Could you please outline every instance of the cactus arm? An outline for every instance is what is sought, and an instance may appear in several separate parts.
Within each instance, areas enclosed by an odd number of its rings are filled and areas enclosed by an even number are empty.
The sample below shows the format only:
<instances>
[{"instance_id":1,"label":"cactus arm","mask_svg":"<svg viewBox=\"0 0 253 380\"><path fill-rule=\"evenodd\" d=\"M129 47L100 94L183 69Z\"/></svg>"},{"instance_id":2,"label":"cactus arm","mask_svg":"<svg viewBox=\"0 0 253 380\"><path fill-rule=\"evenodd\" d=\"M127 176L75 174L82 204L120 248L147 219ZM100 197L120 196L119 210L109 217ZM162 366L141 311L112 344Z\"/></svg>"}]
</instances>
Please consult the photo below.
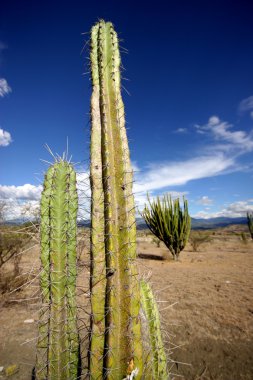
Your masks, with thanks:
<instances>
[{"instance_id":1,"label":"cactus arm","mask_svg":"<svg viewBox=\"0 0 253 380\"><path fill-rule=\"evenodd\" d=\"M91 209L91 275L90 279L91 297L91 334L89 352L89 368L92 379L99 379L103 371L103 366L105 323L105 291L106 281L105 258L104 231L104 198L102 178L101 136L100 103L98 60L98 33L99 23L92 28L91 35L91 49L90 54L92 81L91 112L91 133L90 156Z\"/></svg>"},{"instance_id":2,"label":"cactus arm","mask_svg":"<svg viewBox=\"0 0 253 380\"><path fill-rule=\"evenodd\" d=\"M162 380L169 380L169 375L167 369L167 361L163 343L162 338L160 322L158 307L153 295L151 288L145 280L141 280L140 284L141 294L141 300L144 313L147 319L148 326L151 346L151 350L150 354L151 360L150 366L152 369L153 379Z\"/></svg>"}]
</instances>

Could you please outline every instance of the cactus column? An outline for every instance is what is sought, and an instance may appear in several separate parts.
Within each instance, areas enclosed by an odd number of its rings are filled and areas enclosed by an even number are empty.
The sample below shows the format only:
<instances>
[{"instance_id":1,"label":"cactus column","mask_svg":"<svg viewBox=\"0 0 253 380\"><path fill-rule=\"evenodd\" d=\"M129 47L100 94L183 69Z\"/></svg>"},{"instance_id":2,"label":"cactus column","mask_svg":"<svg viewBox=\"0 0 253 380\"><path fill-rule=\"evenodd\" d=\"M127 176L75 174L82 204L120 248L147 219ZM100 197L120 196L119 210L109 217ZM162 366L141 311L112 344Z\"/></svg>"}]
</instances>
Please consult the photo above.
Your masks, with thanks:
<instances>
[{"instance_id":1,"label":"cactus column","mask_svg":"<svg viewBox=\"0 0 253 380\"><path fill-rule=\"evenodd\" d=\"M91 379L121 379L127 376L135 368L139 369L138 379L142 377L142 350L140 316L140 294L135 261L136 255L136 235L134 202L132 192L132 172L125 126L124 109L120 89L120 59L117 35L111 23L106 23L102 20L91 30L91 66L93 90L91 104L91 184L92 194L91 279L91 304L92 308L90 353L89 366Z\"/></svg>"},{"instance_id":2,"label":"cactus column","mask_svg":"<svg viewBox=\"0 0 253 380\"><path fill-rule=\"evenodd\" d=\"M49 168L45 178L41 201L41 259L42 267L40 280L42 295L42 307L39 325L39 336L35 371L37 380L76 380L78 364L78 345L79 347L76 319L76 303L75 299L76 287L76 222L78 205L75 173L71 165L63 160L59 160Z\"/></svg>"}]
</instances>

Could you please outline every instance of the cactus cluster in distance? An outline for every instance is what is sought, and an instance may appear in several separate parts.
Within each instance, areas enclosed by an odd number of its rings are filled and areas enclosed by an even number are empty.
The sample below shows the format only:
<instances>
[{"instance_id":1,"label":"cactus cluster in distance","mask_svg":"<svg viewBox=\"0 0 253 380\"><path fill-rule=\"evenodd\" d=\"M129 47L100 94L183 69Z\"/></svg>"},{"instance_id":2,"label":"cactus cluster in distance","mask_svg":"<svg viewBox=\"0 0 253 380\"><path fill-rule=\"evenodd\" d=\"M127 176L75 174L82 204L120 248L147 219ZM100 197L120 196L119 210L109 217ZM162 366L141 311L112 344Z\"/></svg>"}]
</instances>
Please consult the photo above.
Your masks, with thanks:
<instances>
[{"instance_id":1,"label":"cactus cluster in distance","mask_svg":"<svg viewBox=\"0 0 253 380\"><path fill-rule=\"evenodd\" d=\"M183 209L181 208L179 199L172 200L170 195L164 195L161 199L158 197L151 202L148 196L149 206L145 205L142 215L148 227L154 235L158 237L166 246L170 251L174 259L177 260L181 251L183 250L188 240L191 228L191 219L188 210L188 204L187 200L183 199Z\"/></svg>"},{"instance_id":2,"label":"cactus cluster in distance","mask_svg":"<svg viewBox=\"0 0 253 380\"><path fill-rule=\"evenodd\" d=\"M124 107L121 95L120 63L119 45L117 35L111 23L101 20L91 29L90 56L92 83L91 110L90 176L91 192L91 241L90 264L90 299L91 307L88 355L88 378L92 380L142 380L168 380L166 357L162 340L158 310L150 287L144 280L140 280L136 264L136 237L135 208L132 190L132 171L125 125ZM41 273L42 307L40 316L35 375L35 380L76 380L80 378L78 374L79 342L76 308L76 231L77 206L76 177L72 166L64 160L59 159L49 169L45 177L41 203L41 257L42 269Z\"/></svg>"}]
</instances>

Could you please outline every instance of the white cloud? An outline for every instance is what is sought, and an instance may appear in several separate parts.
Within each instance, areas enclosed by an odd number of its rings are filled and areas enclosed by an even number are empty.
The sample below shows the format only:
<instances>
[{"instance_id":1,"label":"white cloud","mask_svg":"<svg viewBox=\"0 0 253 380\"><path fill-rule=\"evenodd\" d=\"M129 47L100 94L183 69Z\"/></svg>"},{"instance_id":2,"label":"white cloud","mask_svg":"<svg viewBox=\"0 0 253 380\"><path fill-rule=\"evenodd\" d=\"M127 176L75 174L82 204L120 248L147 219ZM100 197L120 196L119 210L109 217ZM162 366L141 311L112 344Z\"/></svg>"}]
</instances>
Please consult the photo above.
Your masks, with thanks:
<instances>
[{"instance_id":1,"label":"white cloud","mask_svg":"<svg viewBox=\"0 0 253 380\"><path fill-rule=\"evenodd\" d=\"M77 172L77 187L79 202L78 219L85 220L90 218L90 204L91 192L90 187L89 170L85 169L82 171Z\"/></svg>"},{"instance_id":2,"label":"white cloud","mask_svg":"<svg viewBox=\"0 0 253 380\"><path fill-rule=\"evenodd\" d=\"M133 186L133 190L136 204L140 210L142 209L144 204L147 203L147 192L149 192L151 199L156 194L162 194L165 192L170 193L173 198L179 198L189 193L186 191L182 191L168 190L168 188L187 184L189 181L220 175L230 171L236 170L234 158L227 158L222 154L217 153L217 155L204 156L198 157L184 161L176 162L171 162L160 164L153 164L146 170L135 172L135 181ZM204 196L202 200L206 205L212 203L209 198Z\"/></svg>"},{"instance_id":3,"label":"white cloud","mask_svg":"<svg viewBox=\"0 0 253 380\"><path fill-rule=\"evenodd\" d=\"M140 170L139 166L138 165L134 160L134 162L132 161L131 163L132 169L134 173L137 172L141 171Z\"/></svg>"},{"instance_id":4,"label":"white cloud","mask_svg":"<svg viewBox=\"0 0 253 380\"><path fill-rule=\"evenodd\" d=\"M33 214L39 206L39 202L41 197L41 193L43 189L42 185L37 186L29 184L25 184L20 186L13 186L15 185L8 186L0 185L0 200L4 200L8 205L8 213L7 215L8 219L12 219L19 218L24 216L24 209L27 209L26 217L32 217ZM88 219L90 216L90 194L89 175L89 171L84 171L80 172L77 172L77 186L80 208L79 206L78 219Z\"/></svg>"},{"instance_id":5,"label":"white cloud","mask_svg":"<svg viewBox=\"0 0 253 380\"><path fill-rule=\"evenodd\" d=\"M216 140L221 140L219 144L212 144L202 147L198 150L199 154L187 160L175 162L155 163L146 168L142 171L136 163L132 164L135 174L135 181L133 185L133 189L136 203L140 209L147 201L147 191L151 197L164 192L169 192L174 197L180 197L188 193L167 189L177 186L185 185L190 181L206 178L229 173L238 170L237 156L253 149L253 137L249 134L243 131L231 131L232 125L221 121L218 116L213 116L209 118L208 123L202 126L198 125L196 127L198 132L205 134L210 134ZM22 186L0 186L0 198L21 200L39 200L42 189L42 186L35 186L27 184ZM89 218L90 204L89 170L86 169L77 173L77 183L80 203L79 218ZM198 202L204 206L210 205L213 201L204 195ZM204 210L202 215L206 215Z\"/></svg>"},{"instance_id":6,"label":"white cloud","mask_svg":"<svg viewBox=\"0 0 253 380\"><path fill-rule=\"evenodd\" d=\"M38 206L43 187L41 185L37 186L29 184L27 184L20 186L6 186L0 185L0 200L8 201L9 207L8 218L11 219L16 218L20 218L26 205L32 205L31 211ZM82 171L77 172L77 186L79 201L79 206L78 219L90 219L90 200L91 194L89 176L89 170L85 169ZM137 206L141 210L147 202L147 194L145 188L143 191L139 191L135 195L135 201ZM173 198L181 197L186 194L186 192L170 191L169 192ZM152 198L154 192L150 191L150 198ZM29 217L29 206L28 208L28 212L26 216ZM137 164L134 169L138 169Z\"/></svg>"},{"instance_id":7,"label":"white cloud","mask_svg":"<svg viewBox=\"0 0 253 380\"><path fill-rule=\"evenodd\" d=\"M210 177L224 173L227 170L234 168L235 164L234 159L225 157L222 153L217 155L203 156L198 157L184 161L176 162L171 162L163 164L154 164L146 171L136 173L136 182L134 185L134 192L143 192L152 191L171 186L185 185L188 181Z\"/></svg>"},{"instance_id":8,"label":"white cloud","mask_svg":"<svg viewBox=\"0 0 253 380\"><path fill-rule=\"evenodd\" d=\"M197 203L205 206L211 205L213 202L214 201L207 196L202 196L201 198L197 200Z\"/></svg>"},{"instance_id":9,"label":"white cloud","mask_svg":"<svg viewBox=\"0 0 253 380\"><path fill-rule=\"evenodd\" d=\"M233 126L226 122L221 121L217 115L212 115L204 126L196 125L197 131L203 134L208 134L213 140L207 145L201 146L199 149L200 154L193 157L187 160L177 162L159 163L150 165L147 169L137 171L135 175L135 182L133 188L137 202L142 204L146 198L146 192L157 193L175 186L186 185L189 181L201 179L225 174L243 169L238 163L237 157L253 150L253 133L249 134L241 130L237 131L231 130ZM207 206L213 201L204 195L197 203Z\"/></svg>"},{"instance_id":10,"label":"white cloud","mask_svg":"<svg viewBox=\"0 0 253 380\"><path fill-rule=\"evenodd\" d=\"M39 201L34 200L24 201L19 200L15 199L4 199L3 201L6 205L6 209L5 214L4 216L5 220L22 219L34 219L35 215L37 217L39 213L39 208L40 206Z\"/></svg>"},{"instance_id":11,"label":"white cloud","mask_svg":"<svg viewBox=\"0 0 253 380\"><path fill-rule=\"evenodd\" d=\"M247 212L253 212L253 204L252 200L249 200L245 201L238 201L230 204L226 207L216 212L210 213L203 211L198 212L193 216L196 218L203 218L205 219L219 217L246 217Z\"/></svg>"},{"instance_id":12,"label":"white cloud","mask_svg":"<svg viewBox=\"0 0 253 380\"><path fill-rule=\"evenodd\" d=\"M0 79L0 97L3 97L12 91L10 86L8 84L6 80L7 79L1 78Z\"/></svg>"},{"instance_id":13,"label":"white cloud","mask_svg":"<svg viewBox=\"0 0 253 380\"><path fill-rule=\"evenodd\" d=\"M247 98L242 100L239 105L239 111L242 112L253 110L253 96L251 96Z\"/></svg>"},{"instance_id":14,"label":"white cloud","mask_svg":"<svg viewBox=\"0 0 253 380\"><path fill-rule=\"evenodd\" d=\"M39 200L41 195L42 187L41 185L37 186L29 184L27 184L20 186L16 186L12 185L10 186L6 186L0 185L0 199L22 200Z\"/></svg>"},{"instance_id":15,"label":"white cloud","mask_svg":"<svg viewBox=\"0 0 253 380\"><path fill-rule=\"evenodd\" d=\"M144 207L145 204L148 204L147 193L145 192L139 192L134 194L135 204L138 210L141 212ZM153 192L149 192L149 197L151 201L158 196L162 196L165 194L163 193L168 193L172 198L173 199L178 198L182 199L183 197L184 196L188 194L188 192L182 192L171 190L161 193L155 194Z\"/></svg>"},{"instance_id":16,"label":"white cloud","mask_svg":"<svg viewBox=\"0 0 253 380\"><path fill-rule=\"evenodd\" d=\"M4 130L0 128L0 146L8 146L12 141L11 134L9 132L5 131Z\"/></svg>"},{"instance_id":17,"label":"white cloud","mask_svg":"<svg viewBox=\"0 0 253 380\"><path fill-rule=\"evenodd\" d=\"M209 119L210 126L211 125L213 125L214 126L220 123L220 121L219 117L215 116L211 116Z\"/></svg>"},{"instance_id":18,"label":"white cloud","mask_svg":"<svg viewBox=\"0 0 253 380\"><path fill-rule=\"evenodd\" d=\"M174 132L177 133L186 133L187 132L187 128L179 128Z\"/></svg>"},{"instance_id":19,"label":"white cloud","mask_svg":"<svg viewBox=\"0 0 253 380\"><path fill-rule=\"evenodd\" d=\"M218 145L214 147L217 151L218 150L226 152L233 150L237 150L237 154L248 152L253 150L253 137L252 133L248 134L244 131L230 131L233 125L226 122L221 121L218 116L213 116L209 118L209 119L207 124L201 126L199 125L195 125L198 132L203 133L211 133L216 140L223 141L223 145Z\"/></svg>"}]
</instances>

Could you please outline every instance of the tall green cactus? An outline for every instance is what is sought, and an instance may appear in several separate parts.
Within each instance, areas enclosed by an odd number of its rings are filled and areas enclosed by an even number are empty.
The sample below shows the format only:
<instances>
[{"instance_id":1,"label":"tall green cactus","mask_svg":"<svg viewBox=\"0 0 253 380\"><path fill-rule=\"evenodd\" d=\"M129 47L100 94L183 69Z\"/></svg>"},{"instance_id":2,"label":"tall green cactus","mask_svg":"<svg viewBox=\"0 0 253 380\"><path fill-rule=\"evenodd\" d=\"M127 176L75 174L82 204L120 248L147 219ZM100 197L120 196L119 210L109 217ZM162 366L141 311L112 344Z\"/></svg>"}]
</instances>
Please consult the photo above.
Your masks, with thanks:
<instances>
[{"instance_id":1,"label":"tall green cactus","mask_svg":"<svg viewBox=\"0 0 253 380\"><path fill-rule=\"evenodd\" d=\"M251 238L253 239L253 213L251 213L247 212L247 222L250 234L251 234Z\"/></svg>"},{"instance_id":2,"label":"tall green cactus","mask_svg":"<svg viewBox=\"0 0 253 380\"><path fill-rule=\"evenodd\" d=\"M165 244L172 254L174 259L177 260L181 251L183 250L186 244L190 233L191 225L191 219L188 210L188 203L184 198L184 208L182 209L180 205L179 199L172 200L169 195L165 195L161 200L158 196L152 203L148 196L150 210L146 204L142 214L142 215L148 227L154 235L158 237Z\"/></svg>"},{"instance_id":3,"label":"tall green cactus","mask_svg":"<svg viewBox=\"0 0 253 380\"><path fill-rule=\"evenodd\" d=\"M40 316L35 375L36 380L77 380L79 340L78 339L75 296L76 290L76 236L77 232L76 225L78 203L76 185L76 175L71 165L65 161L60 159L48 169L45 178L41 201L41 224L40 228L41 242L41 262L42 266L40 280L42 295L42 308Z\"/></svg>"},{"instance_id":4,"label":"tall green cactus","mask_svg":"<svg viewBox=\"0 0 253 380\"><path fill-rule=\"evenodd\" d=\"M91 165L90 169L92 197L91 268L91 302L92 310L89 367L91 379L124 379L133 369L138 368L137 379L141 379L143 370L143 350L141 336L140 309L140 293L135 260L136 256L136 239L135 210L132 192L132 172L125 126L124 107L121 96L120 85L120 59L117 35L111 23L101 20L91 30L91 68L93 89L91 103Z\"/></svg>"}]
</instances>

